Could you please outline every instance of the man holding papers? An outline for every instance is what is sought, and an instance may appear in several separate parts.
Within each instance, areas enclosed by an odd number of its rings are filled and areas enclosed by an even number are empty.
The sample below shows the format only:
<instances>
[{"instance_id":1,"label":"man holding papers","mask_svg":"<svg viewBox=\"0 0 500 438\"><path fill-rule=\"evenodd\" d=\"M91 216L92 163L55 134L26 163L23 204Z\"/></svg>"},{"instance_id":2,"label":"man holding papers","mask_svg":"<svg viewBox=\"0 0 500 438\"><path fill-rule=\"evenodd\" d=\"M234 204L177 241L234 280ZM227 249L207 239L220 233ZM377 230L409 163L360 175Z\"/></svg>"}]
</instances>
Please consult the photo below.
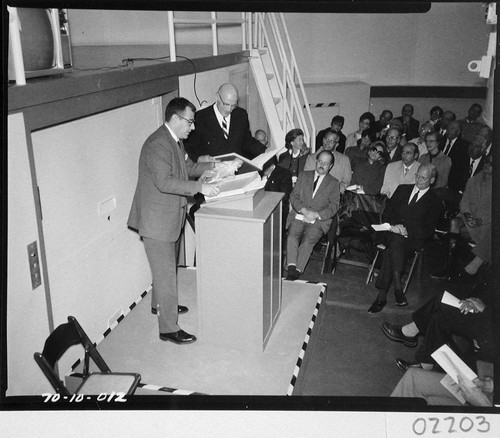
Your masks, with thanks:
<instances>
[{"instance_id":1,"label":"man holding papers","mask_svg":"<svg viewBox=\"0 0 500 438\"><path fill-rule=\"evenodd\" d=\"M339 182L329 172L334 164L334 157L331 151L325 151L319 153L316 158L316 171L304 171L300 174L290 197L292 209L289 214L287 220L288 237L287 242L287 259L288 271L287 280L296 280L303 272L315 245L319 240L330 228L333 216L337 213L340 196Z\"/></svg>"},{"instance_id":2,"label":"man holding papers","mask_svg":"<svg viewBox=\"0 0 500 438\"><path fill-rule=\"evenodd\" d=\"M379 290L378 296L369 309L368 313L379 313L387 303L386 296L391 285L394 281L394 289L396 304L403 307L409 303L402 292L401 276L405 268L407 258L413 252L421 249L426 241L433 235L441 210L441 202L430 189L436 178L436 169L433 164L427 163L420 166L415 176L415 185L399 185L388 202L382 216L382 222L390 224L389 230L377 233L376 239L379 243L383 243L386 247L383 253L383 262L375 285Z\"/></svg>"}]
</instances>

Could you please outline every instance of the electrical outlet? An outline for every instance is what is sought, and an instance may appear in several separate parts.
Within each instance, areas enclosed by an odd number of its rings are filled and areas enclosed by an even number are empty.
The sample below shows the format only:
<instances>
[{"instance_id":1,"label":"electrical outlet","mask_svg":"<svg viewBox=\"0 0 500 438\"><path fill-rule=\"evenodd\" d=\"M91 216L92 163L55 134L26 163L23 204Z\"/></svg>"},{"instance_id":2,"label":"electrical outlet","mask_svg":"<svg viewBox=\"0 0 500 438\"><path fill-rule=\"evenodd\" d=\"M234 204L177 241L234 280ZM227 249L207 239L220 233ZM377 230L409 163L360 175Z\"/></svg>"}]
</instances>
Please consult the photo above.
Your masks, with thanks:
<instances>
[{"instance_id":1,"label":"electrical outlet","mask_svg":"<svg viewBox=\"0 0 500 438\"><path fill-rule=\"evenodd\" d=\"M41 285L41 274L37 244L36 240L27 246L28 256L28 260L30 268L32 287L33 290Z\"/></svg>"}]
</instances>

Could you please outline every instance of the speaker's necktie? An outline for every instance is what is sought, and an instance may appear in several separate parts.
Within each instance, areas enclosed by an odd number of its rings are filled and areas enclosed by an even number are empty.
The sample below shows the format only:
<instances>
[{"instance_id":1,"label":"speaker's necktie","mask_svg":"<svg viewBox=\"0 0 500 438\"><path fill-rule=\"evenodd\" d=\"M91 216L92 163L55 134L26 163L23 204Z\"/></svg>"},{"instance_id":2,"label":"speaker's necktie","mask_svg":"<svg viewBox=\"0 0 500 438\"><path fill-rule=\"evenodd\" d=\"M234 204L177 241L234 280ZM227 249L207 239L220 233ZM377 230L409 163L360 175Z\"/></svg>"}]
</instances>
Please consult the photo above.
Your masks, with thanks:
<instances>
[{"instance_id":1,"label":"speaker's necktie","mask_svg":"<svg viewBox=\"0 0 500 438\"><path fill-rule=\"evenodd\" d=\"M228 137L228 128L227 121L225 117L223 117L222 120L222 127L225 139L229 138Z\"/></svg>"},{"instance_id":2,"label":"speaker's necktie","mask_svg":"<svg viewBox=\"0 0 500 438\"><path fill-rule=\"evenodd\" d=\"M417 191L411 200L409 204L409 206L412 206L413 205L417 202L419 191Z\"/></svg>"}]
</instances>

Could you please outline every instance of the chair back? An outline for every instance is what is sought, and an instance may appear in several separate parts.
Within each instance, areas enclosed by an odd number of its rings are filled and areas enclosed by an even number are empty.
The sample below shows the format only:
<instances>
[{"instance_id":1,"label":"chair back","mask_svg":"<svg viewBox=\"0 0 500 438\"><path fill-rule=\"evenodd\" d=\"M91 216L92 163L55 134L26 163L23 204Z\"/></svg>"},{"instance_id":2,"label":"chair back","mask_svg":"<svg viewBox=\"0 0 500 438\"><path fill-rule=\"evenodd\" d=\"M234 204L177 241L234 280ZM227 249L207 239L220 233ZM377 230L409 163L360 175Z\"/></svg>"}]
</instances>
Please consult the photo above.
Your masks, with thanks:
<instances>
[{"instance_id":1,"label":"chair back","mask_svg":"<svg viewBox=\"0 0 500 438\"><path fill-rule=\"evenodd\" d=\"M60 379L56 369L56 364L58 361L70 347L78 344L82 345L85 351L83 375L84 379L88 374L89 366L89 360L91 357L102 373L111 371L76 319L72 316L68 316L68 322L60 325L46 339L42 353L35 353L33 357L51 384L57 392L66 395L70 394Z\"/></svg>"}]
</instances>

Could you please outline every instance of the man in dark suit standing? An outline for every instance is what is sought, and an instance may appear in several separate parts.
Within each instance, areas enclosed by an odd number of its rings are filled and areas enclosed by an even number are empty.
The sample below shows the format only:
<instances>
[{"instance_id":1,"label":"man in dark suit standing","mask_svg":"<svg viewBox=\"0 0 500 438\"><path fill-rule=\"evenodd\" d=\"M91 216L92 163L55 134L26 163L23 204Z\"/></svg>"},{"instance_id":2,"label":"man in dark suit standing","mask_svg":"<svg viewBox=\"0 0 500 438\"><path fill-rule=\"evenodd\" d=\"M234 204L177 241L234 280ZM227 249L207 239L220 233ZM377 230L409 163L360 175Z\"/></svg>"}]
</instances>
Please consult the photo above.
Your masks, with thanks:
<instances>
[{"instance_id":1,"label":"man in dark suit standing","mask_svg":"<svg viewBox=\"0 0 500 438\"><path fill-rule=\"evenodd\" d=\"M432 237L439 217L441 213L441 203L439 199L430 188L436 178L436 169L433 164L427 163L420 166L415 176L415 185L399 185L388 202L382 216L382 222L390 224L390 230L380 232L380 241L386 245L381 269L377 278L376 286L379 290L378 296L369 309L367 313L376 313L381 311L386 304L386 295L393 281L397 306L407 306L408 302L402 291L401 276L404 271L407 258L413 251L420 250L428 239Z\"/></svg>"},{"instance_id":2,"label":"man in dark suit standing","mask_svg":"<svg viewBox=\"0 0 500 438\"><path fill-rule=\"evenodd\" d=\"M401 121L404 125L404 129L402 135L407 141L409 141L419 136L419 128L420 122L412 117L414 112L414 107L410 104L405 104L402 109L401 116L396 118L396 119Z\"/></svg>"},{"instance_id":3,"label":"man in dark suit standing","mask_svg":"<svg viewBox=\"0 0 500 438\"><path fill-rule=\"evenodd\" d=\"M188 308L178 305L177 276L177 264L178 244L186 216L187 197L200 193L207 196L215 196L219 190L216 186L188 180L189 176L201 176L203 171L213 167L213 163L194 164L185 153L183 142L194 128L194 104L183 98L173 98L165 109L165 123L149 136L141 150L139 161L138 181L128 220L128 226L138 231L143 240L153 279L152 298L152 312L158 316L160 339L180 344L196 342L196 337L183 331L178 324L178 313L186 312Z\"/></svg>"},{"instance_id":4,"label":"man in dark suit standing","mask_svg":"<svg viewBox=\"0 0 500 438\"><path fill-rule=\"evenodd\" d=\"M303 171L299 176L290 198L292 209L289 214L287 220L288 237L287 244L287 259L288 271L287 280L296 280L303 272L315 245L323 235L329 231L332 220L338 209L340 194L339 182L333 177L329 173L334 164L334 157L331 151L321 151L316 158L316 170Z\"/></svg>"},{"instance_id":5,"label":"man in dark suit standing","mask_svg":"<svg viewBox=\"0 0 500 438\"><path fill-rule=\"evenodd\" d=\"M216 93L217 99L213 105L196 112L194 121L196 129L185 142L186 150L193 161L208 161L210 157L232 153L237 153L251 160L267 150L265 146L251 135L247 111L237 106L238 98L238 91L234 85L230 83L222 84Z\"/></svg>"}]
</instances>

